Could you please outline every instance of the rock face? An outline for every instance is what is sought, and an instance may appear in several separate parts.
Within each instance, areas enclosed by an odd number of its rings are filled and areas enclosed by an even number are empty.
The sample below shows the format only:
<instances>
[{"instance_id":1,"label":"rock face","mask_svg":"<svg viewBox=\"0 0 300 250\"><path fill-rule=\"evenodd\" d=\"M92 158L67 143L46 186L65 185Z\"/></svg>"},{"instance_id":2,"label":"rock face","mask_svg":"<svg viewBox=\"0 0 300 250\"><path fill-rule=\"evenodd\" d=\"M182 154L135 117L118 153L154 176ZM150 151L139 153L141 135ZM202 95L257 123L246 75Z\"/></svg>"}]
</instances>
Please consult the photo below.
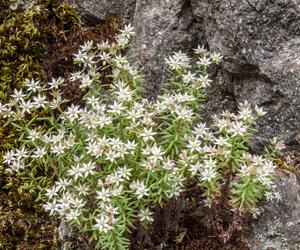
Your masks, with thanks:
<instances>
[{"instance_id":1,"label":"rock face","mask_svg":"<svg viewBox=\"0 0 300 250\"><path fill-rule=\"evenodd\" d=\"M255 221L251 224L251 232L248 239L251 250L257 250L276 249L280 250L299 249L300 245L299 229L300 227L300 185L295 175L290 173L281 173L277 181L278 190L283 198L278 202L273 202L264 206L262 215Z\"/></svg>"},{"instance_id":2,"label":"rock face","mask_svg":"<svg viewBox=\"0 0 300 250\"><path fill-rule=\"evenodd\" d=\"M163 1L157 0L138 0L136 6L135 14L133 18L133 24L136 29L137 35L133 42L133 45L131 51L137 54L137 58L140 64L144 69L144 73L146 82L145 86L150 94L155 94L158 89L159 84L163 82L164 70L165 70L164 59L174 51L190 49L196 45L200 38L197 23L196 24L191 10L187 5L186 1L182 0Z\"/></svg>"},{"instance_id":3,"label":"rock face","mask_svg":"<svg viewBox=\"0 0 300 250\"><path fill-rule=\"evenodd\" d=\"M135 26L137 35L133 43L132 51L137 55L137 60L144 69L146 81L146 87L154 96L163 78L165 68L163 59L173 51L183 50L189 53L196 44L206 45L209 49L221 52L225 57L223 65L218 74L219 77L208 96L207 113L220 111L225 108L234 108L237 103L247 100L252 103L264 107L268 112L266 116L260 119L257 126L258 132L252 144L253 149L259 152L268 139L275 136L282 140L291 148L300 149L300 6L297 0L278 0L274 1L264 0L230 0L226 1L216 0L127 0L123 1L68 0L79 9L83 17L89 19L93 16L97 19L104 20L107 13L115 13L121 17L125 23L130 22Z\"/></svg>"},{"instance_id":4,"label":"rock face","mask_svg":"<svg viewBox=\"0 0 300 250\"><path fill-rule=\"evenodd\" d=\"M95 0L90 1L86 0L82 1L83 0L68 0L68 2L78 9L79 13L86 24L92 25L102 20L102 21L106 19L107 14L117 14L124 22L128 22L132 20L132 17L134 13L135 5L136 0L121 0L123 1L115 0L108 0L110 1L102 0L99 1Z\"/></svg>"},{"instance_id":5,"label":"rock face","mask_svg":"<svg viewBox=\"0 0 300 250\"><path fill-rule=\"evenodd\" d=\"M259 152L268 139L275 136L287 144L288 149L300 149L300 7L299 0L163 0L126 0L122 1L114 0L68 0L78 8L84 19L92 16L96 19L103 20L108 12L118 14L125 22L131 22L135 28L137 34L134 40L131 51L137 55L137 61L143 68L146 81L146 87L150 93L155 95L160 85L164 80L164 60L171 52L181 50L190 53L197 44L204 45L212 50L221 52L224 56L224 61L221 67L214 74L215 84L209 92L204 118L227 107L233 111L238 102L248 101L263 107L268 112L257 124L257 133L251 145L255 152ZM275 249L290 249L299 243L300 227L299 221L300 215L299 193L300 189L295 176L284 177L279 185L283 191L284 200L277 205L272 204L266 207L266 213L253 225L252 236L249 240L254 249L264 249L273 242ZM283 244L281 240L287 243L287 248Z\"/></svg>"},{"instance_id":6,"label":"rock face","mask_svg":"<svg viewBox=\"0 0 300 250\"><path fill-rule=\"evenodd\" d=\"M225 57L222 73L230 75L231 83L224 83L232 86L233 96L237 102L247 100L252 103L262 106L268 111L267 115L259 121L257 138L253 144L257 150L267 138L276 136L291 146L299 148L300 116L300 30L299 22L300 18L300 6L298 1L292 0L280 0L272 1L264 0L246 1L232 0L228 1L210 0L196 1L192 1L194 14L203 25L207 42L211 50L219 50Z\"/></svg>"}]
</instances>

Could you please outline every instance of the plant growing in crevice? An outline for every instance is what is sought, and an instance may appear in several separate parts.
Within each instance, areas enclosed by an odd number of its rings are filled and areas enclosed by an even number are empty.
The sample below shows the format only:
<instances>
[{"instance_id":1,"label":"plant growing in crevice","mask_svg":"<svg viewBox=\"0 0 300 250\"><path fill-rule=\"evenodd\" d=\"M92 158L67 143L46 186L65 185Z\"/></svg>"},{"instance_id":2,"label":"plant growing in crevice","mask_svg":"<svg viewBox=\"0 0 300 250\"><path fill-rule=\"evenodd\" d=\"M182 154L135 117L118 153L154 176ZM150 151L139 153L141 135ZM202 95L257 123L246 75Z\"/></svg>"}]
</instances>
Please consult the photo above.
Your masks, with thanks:
<instances>
[{"instance_id":1,"label":"plant growing in crevice","mask_svg":"<svg viewBox=\"0 0 300 250\"><path fill-rule=\"evenodd\" d=\"M199 46L195 51L199 57L194 69L190 63L190 58L182 52L175 53L165 61L170 71L170 79L163 87L164 93L152 101L143 97L143 90L139 85L143 81L137 66L130 64L121 51L128 47L130 37L135 33L129 24L116 37L113 43L103 42L96 44L87 41L74 56L74 61L82 68L70 76L68 81L79 81L81 89L87 90L87 94L83 98L84 106L71 104L64 111L61 107L65 101L59 90L67 80L59 78L46 83L34 80L26 80L26 91L15 91L11 97L15 101L1 106L1 116L9 119L11 124L22 131L20 139L21 148L7 152L3 159L12 172L27 172L34 184L35 176L29 172L37 166L54 175L57 179L54 185L45 189L36 183L41 190L39 200L45 201L44 208L52 214L58 215L83 231L89 233L99 249L127 249L129 242L125 235L133 228L137 218L145 226L153 221L151 209L157 205L162 205L168 200L180 196L189 180L196 178L204 192L203 200L209 208L220 196L222 187L227 180L224 172L230 172L231 179L229 190L232 196L228 201L235 210L252 211L263 198L269 199L276 198L273 182L275 167L270 156L278 152L269 153L264 156L251 155L246 145L253 131L251 127L259 116L264 114L262 110L247 103L241 104L237 114L226 112L216 118L212 129L201 122L197 112L205 96L204 91L211 83L206 70L213 63L220 63L222 58L219 54L209 53ZM111 70L110 80L112 84L104 88L101 79L101 73L107 69ZM47 110L45 117L33 117L29 123L21 121L30 114L43 109ZM43 121L48 125L43 128L33 125L35 120Z\"/></svg>"}]
</instances>

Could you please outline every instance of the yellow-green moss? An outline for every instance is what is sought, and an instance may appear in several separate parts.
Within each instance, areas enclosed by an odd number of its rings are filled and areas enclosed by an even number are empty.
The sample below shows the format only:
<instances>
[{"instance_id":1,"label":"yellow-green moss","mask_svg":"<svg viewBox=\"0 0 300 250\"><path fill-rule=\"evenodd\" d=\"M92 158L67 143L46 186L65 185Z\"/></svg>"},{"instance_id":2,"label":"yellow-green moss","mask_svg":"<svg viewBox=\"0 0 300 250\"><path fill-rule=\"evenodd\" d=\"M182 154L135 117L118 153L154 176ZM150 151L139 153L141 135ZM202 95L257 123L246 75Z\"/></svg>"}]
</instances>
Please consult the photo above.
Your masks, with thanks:
<instances>
[{"instance_id":1,"label":"yellow-green moss","mask_svg":"<svg viewBox=\"0 0 300 250\"><path fill-rule=\"evenodd\" d=\"M0 0L0 103L6 103L14 88L22 88L25 78L46 79L47 77L42 65L45 47L49 41L65 40L69 33L80 28L80 21L76 12L72 7L65 2L62 3L58 0L52 0L22 1L25 3L24 8L17 8L15 12L9 8L10 1L6 0ZM2 164L2 155L8 150L18 146L18 139L20 132L15 128L9 125L4 127L6 120L0 120L0 226L0 249L55 249L56 242L54 233L56 229L56 225L43 215L40 206L34 203L37 196L37 190L31 188L33 181L29 174L25 172L18 176L8 174L5 170L5 165ZM40 169L28 169L28 172L32 171L38 175L41 170L44 176L36 179L39 181L38 185L46 186L50 185L52 181L51 176L46 174ZM34 3L29 5L29 1Z\"/></svg>"}]
</instances>

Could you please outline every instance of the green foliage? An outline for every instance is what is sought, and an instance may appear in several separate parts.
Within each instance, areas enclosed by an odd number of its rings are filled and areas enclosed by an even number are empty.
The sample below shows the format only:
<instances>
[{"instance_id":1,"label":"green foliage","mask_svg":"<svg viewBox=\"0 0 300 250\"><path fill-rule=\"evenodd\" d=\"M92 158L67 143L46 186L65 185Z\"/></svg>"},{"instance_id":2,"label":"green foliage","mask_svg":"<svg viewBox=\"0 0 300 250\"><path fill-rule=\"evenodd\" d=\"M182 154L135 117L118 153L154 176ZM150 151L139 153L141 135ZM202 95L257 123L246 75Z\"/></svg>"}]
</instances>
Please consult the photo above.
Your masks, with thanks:
<instances>
[{"instance_id":1,"label":"green foliage","mask_svg":"<svg viewBox=\"0 0 300 250\"><path fill-rule=\"evenodd\" d=\"M44 206L46 210L63 218L83 232L89 232L99 249L127 249L129 244L126 234L130 232L138 219L145 227L153 221L151 209L157 205L162 205L170 199L179 197L190 180L196 179L203 191L203 204L210 207L221 197L225 184L229 183L227 203L240 212L255 212L260 201L277 198L273 181L276 166L273 161L278 153L277 141L262 157L250 154L247 144L253 133L252 124L265 113L259 107L253 107L247 102L240 104L237 115L226 111L215 117L211 128L201 122L198 113L205 96L205 89L212 83L208 76L208 66L213 63L218 64L222 58L218 53L209 53L201 47L195 49L198 59L195 65L191 65L191 58L179 51L165 60L169 70L169 79L163 86L164 93L152 101L143 97L144 90L139 86L143 80L137 67L130 64L122 52L128 47L130 37L135 33L129 24L115 38L116 42L110 44L106 42L99 43L95 46L92 41L86 42L74 56L74 62L80 67L80 71L74 73L67 79L58 78L46 83L33 79L25 81L26 88L22 91L16 92L10 97L15 101L11 105L3 104L0 115L7 118L9 124L20 131L20 147L6 152L2 161L8 165L7 170L28 176L29 189L40 190L38 199L45 202ZM83 98L84 106L71 104L63 111L62 104L66 102L60 90L66 82L79 82L79 87L87 92ZM101 75L109 70L111 85L103 87ZM53 174L54 184L50 185L46 177Z\"/></svg>"}]
</instances>

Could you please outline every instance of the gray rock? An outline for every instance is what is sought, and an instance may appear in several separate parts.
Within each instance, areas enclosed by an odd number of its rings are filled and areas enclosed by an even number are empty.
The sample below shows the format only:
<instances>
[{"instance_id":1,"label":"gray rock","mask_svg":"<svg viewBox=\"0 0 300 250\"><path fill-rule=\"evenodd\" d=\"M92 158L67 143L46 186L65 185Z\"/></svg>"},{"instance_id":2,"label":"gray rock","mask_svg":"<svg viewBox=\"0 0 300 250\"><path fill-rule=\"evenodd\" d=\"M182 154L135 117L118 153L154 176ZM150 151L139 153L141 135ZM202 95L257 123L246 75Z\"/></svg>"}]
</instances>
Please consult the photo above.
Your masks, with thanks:
<instances>
[{"instance_id":1,"label":"gray rock","mask_svg":"<svg viewBox=\"0 0 300 250\"><path fill-rule=\"evenodd\" d=\"M67 223L64 219L61 219L60 224L58 229L59 237L59 241L61 244L62 245L58 248L61 250L69 250L73 248L71 248L72 242L69 240L72 238L75 233L74 234L74 229L68 224Z\"/></svg>"},{"instance_id":2,"label":"gray rock","mask_svg":"<svg viewBox=\"0 0 300 250\"><path fill-rule=\"evenodd\" d=\"M154 96L157 91L159 86L164 80L165 70L164 59L175 51L182 50L186 51L192 48L200 40L198 27L194 20L191 10L187 5L187 1L181 0L168 0L164 1L158 0L137 0L135 12L133 19L133 24L136 29L137 35L133 42L132 48L130 52L137 54L137 58L140 64L144 68L143 72L145 76L145 86L150 94Z\"/></svg>"},{"instance_id":3,"label":"gray rock","mask_svg":"<svg viewBox=\"0 0 300 250\"><path fill-rule=\"evenodd\" d=\"M299 182L294 174L287 172L280 172L277 181L278 190L282 198L279 202L271 202L263 207L263 212L258 219L251 224L251 232L247 238L251 250L265 250L269 249L284 250L300 249L300 186Z\"/></svg>"},{"instance_id":4,"label":"gray rock","mask_svg":"<svg viewBox=\"0 0 300 250\"><path fill-rule=\"evenodd\" d=\"M136 0L121 0L123 1L115 0L68 0L68 2L78 9L79 13L82 18L88 25L92 25L97 23L106 19L107 14L117 14L123 21L127 22L131 21L134 13L135 5Z\"/></svg>"},{"instance_id":5,"label":"gray rock","mask_svg":"<svg viewBox=\"0 0 300 250\"><path fill-rule=\"evenodd\" d=\"M210 49L220 51L225 57L222 72L230 82L225 82L225 86L231 89L233 99L237 102L248 101L263 107L268 111L267 115L260 120L257 127L258 132L251 146L258 152L268 139L275 136L287 143L290 147L299 148L300 116L300 23L300 8L299 1L287 0L278 0L274 1L264 0L231 0L227 1L213 0L205 0L201 1L191 0L194 14L202 24L205 31L205 36Z\"/></svg>"}]
</instances>

